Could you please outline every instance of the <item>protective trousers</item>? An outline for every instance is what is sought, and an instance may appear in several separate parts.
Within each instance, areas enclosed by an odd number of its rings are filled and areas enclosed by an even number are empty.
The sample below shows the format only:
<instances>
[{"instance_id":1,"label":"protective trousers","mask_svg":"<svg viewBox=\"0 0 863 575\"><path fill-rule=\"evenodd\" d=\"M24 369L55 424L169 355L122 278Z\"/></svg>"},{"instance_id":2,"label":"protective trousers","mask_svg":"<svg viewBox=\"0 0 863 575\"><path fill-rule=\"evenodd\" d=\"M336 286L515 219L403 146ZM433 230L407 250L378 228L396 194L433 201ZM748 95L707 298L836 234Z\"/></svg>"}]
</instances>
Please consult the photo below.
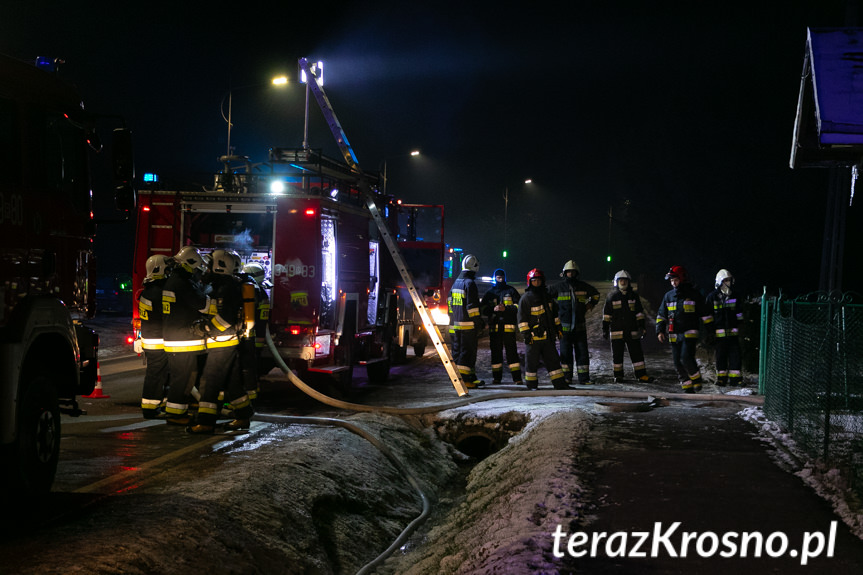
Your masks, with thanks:
<instances>
[{"instance_id":1,"label":"protective trousers","mask_svg":"<svg viewBox=\"0 0 863 575\"><path fill-rule=\"evenodd\" d=\"M238 368L238 344L224 347L209 348L207 360L200 382L200 392L201 396L196 424L214 426L221 410L219 399L220 392L224 392L225 398L231 405L235 419L249 419L253 413L250 400L244 388L243 381Z\"/></svg>"},{"instance_id":2,"label":"protective trousers","mask_svg":"<svg viewBox=\"0 0 863 575\"><path fill-rule=\"evenodd\" d=\"M743 385L741 349L738 336L728 336L724 337L717 337L715 341L715 357L717 377L717 385L721 386L728 385L736 386Z\"/></svg>"},{"instance_id":3,"label":"protective trousers","mask_svg":"<svg viewBox=\"0 0 863 575\"><path fill-rule=\"evenodd\" d=\"M579 330L577 331L569 331L563 332L560 344L560 360L567 383L572 382L574 367L577 368L578 378L578 383L585 383L590 382L589 353L586 330ZM575 362L572 361L574 356Z\"/></svg>"},{"instance_id":4,"label":"protective trousers","mask_svg":"<svg viewBox=\"0 0 863 575\"><path fill-rule=\"evenodd\" d=\"M478 346L478 335L475 329L458 329L450 332L453 360L463 379L466 383L471 383L478 380L475 370Z\"/></svg>"},{"instance_id":5,"label":"protective trousers","mask_svg":"<svg viewBox=\"0 0 863 575\"><path fill-rule=\"evenodd\" d=\"M622 379L624 376L624 352L628 347L631 362L634 370L636 379L646 376L646 368L644 359L644 355L640 339L634 339L627 335L617 339L612 339L611 344L613 367L613 377Z\"/></svg>"},{"instance_id":6,"label":"protective trousers","mask_svg":"<svg viewBox=\"0 0 863 575\"><path fill-rule=\"evenodd\" d=\"M545 338L541 339L534 338L532 342L526 346L525 363L525 383L528 388L535 389L538 387L538 369L540 361L545 365L554 388L565 387L564 375L554 340Z\"/></svg>"},{"instance_id":7,"label":"protective trousers","mask_svg":"<svg viewBox=\"0 0 863 575\"><path fill-rule=\"evenodd\" d=\"M251 400L257 399L259 389L257 367L257 358L256 345L254 339L246 337L240 341L238 353L239 357L239 367L241 371L244 387Z\"/></svg>"},{"instance_id":8,"label":"protective trousers","mask_svg":"<svg viewBox=\"0 0 863 575\"><path fill-rule=\"evenodd\" d=\"M516 334L513 332L491 332L489 335L489 342L491 354L491 364L493 379L494 383L502 383L504 351L505 348L508 367L514 383L521 383L522 379L521 369L516 340Z\"/></svg>"},{"instance_id":9,"label":"protective trousers","mask_svg":"<svg viewBox=\"0 0 863 575\"><path fill-rule=\"evenodd\" d=\"M198 351L172 352L166 352L168 363L168 369L171 376L171 384L168 391L166 411L169 416L182 416L187 413L190 394L197 380L198 372L198 357L202 354Z\"/></svg>"},{"instance_id":10,"label":"protective trousers","mask_svg":"<svg viewBox=\"0 0 863 575\"><path fill-rule=\"evenodd\" d=\"M147 362L142 392L141 407L143 416L149 419L157 416L162 401L166 396L169 380L168 358L164 349L144 349L144 355Z\"/></svg>"},{"instance_id":11,"label":"protective trousers","mask_svg":"<svg viewBox=\"0 0 863 575\"><path fill-rule=\"evenodd\" d=\"M678 378L681 384L681 387L684 392L692 392L699 391L702 386L700 371L695 358L697 343L697 339L693 338L682 338L670 343L672 352L673 363L678 373Z\"/></svg>"}]
</instances>

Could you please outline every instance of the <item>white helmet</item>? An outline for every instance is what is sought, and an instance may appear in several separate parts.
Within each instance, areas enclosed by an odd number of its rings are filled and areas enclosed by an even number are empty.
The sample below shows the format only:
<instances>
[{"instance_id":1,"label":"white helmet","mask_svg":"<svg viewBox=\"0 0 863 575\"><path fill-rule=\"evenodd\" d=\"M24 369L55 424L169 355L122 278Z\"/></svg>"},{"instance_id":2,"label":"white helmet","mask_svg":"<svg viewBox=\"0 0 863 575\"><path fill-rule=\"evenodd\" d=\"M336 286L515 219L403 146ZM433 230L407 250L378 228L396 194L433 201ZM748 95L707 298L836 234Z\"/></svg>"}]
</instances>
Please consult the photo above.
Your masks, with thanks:
<instances>
[{"instance_id":1,"label":"white helmet","mask_svg":"<svg viewBox=\"0 0 863 575\"><path fill-rule=\"evenodd\" d=\"M265 271L263 267L259 264L255 263L250 263L245 265L242 269L242 271L252 277L258 284L263 285L265 278Z\"/></svg>"},{"instance_id":2,"label":"white helmet","mask_svg":"<svg viewBox=\"0 0 863 575\"><path fill-rule=\"evenodd\" d=\"M479 262L477 258L473 254L469 254L464 257L462 264L462 269L464 270L476 272L479 270Z\"/></svg>"},{"instance_id":3,"label":"white helmet","mask_svg":"<svg viewBox=\"0 0 863 575\"><path fill-rule=\"evenodd\" d=\"M153 255L148 258L145 263L146 275L146 280L152 280L164 278L170 265L171 259L170 257L162 255Z\"/></svg>"},{"instance_id":4,"label":"white helmet","mask_svg":"<svg viewBox=\"0 0 863 575\"><path fill-rule=\"evenodd\" d=\"M621 279L626 279L631 282L631 275L625 270L619 270L615 275L613 281L613 285L618 288L618 281Z\"/></svg>"},{"instance_id":5,"label":"white helmet","mask_svg":"<svg viewBox=\"0 0 863 575\"><path fill-rule=\"evenodd\" d=\"M573 277L577 278L580 274L580 269L577 263L573 260L568 260L564 265L562 270L561 277L565 276L567 271L574 271Z\"/></svg>"},{"instance_id":6,"label":"white helmet","mask_svg":"<svg viewBox=\"0 0 863 575\"><path fill-rule=\"evenodd\" d=\"M192 246L184 246L177 254L174 258L178 264L179 264L190 273L203 268L203 258L197 249Z\"/></svg>"},{"instance_id":7,"label":"white helmet","mask_svg":"<svg viewBox=\"0 0 863 575\"><path fill-rule=\"evenodd\" d=\"M234 268L232 273L242 271L243 263L241 258L237 251L232 249L233 250L228 250L228 252L234 260Z\"/></svg>"},{"instance_id":8,"label":"white helmet","mask_svg":"<svg viewBox=\"0 0 863 575\"><path fill-rule=\"evenodd\" d=\"M212 251L212 272L215 274L232 275L236 269L235 260L231 252L221 249Z\"/></svg>"},{"instance_id":9,"label":"white helmet","mask_svg":"<svg viewBox=\"0 0 863 575\"><path fill-rule=\"evenodd\" d=\"M720 287L725 279L731 279L733 285L733 277L728 270L723 268L718 271L715 278L715 287L718 288Z\"/></svg>"}]
</instances>

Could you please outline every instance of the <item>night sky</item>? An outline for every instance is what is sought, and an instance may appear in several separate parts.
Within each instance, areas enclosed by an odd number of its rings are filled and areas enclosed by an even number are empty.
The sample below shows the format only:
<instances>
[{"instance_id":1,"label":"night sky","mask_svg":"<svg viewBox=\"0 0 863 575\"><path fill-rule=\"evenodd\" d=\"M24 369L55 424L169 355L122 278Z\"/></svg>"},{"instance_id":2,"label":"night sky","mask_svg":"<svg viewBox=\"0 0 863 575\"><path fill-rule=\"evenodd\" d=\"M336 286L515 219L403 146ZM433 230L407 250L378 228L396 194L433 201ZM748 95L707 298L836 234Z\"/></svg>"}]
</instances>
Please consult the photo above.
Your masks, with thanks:
<instances>
[{"instance_id":1,"label":"night sky","mask_svg":"<svg viewBox=\"0 0 863 575\"><path fill-rule=\"evenodd\" d=\"M807 27L840 27L848 21L843 0L764 2L567 2L497 3L351 2L277 3L247 2L202 8L195 2L76 2L74 11L62 11L43 3L2 0L0 51L16 57L59 56L68 61L60 73L78 85L89 110L122 114L134 132L137 172L158 172L166 185L211 185L227 145L227 126L219 110L229 89L233 89L233 145L236 152L264 162L270 146L299 147L302 143L305 90L295 81L299 56L324 61L326 91L364 170L377 173L386 159L390 192L408 202L446 204L447 242L477 255L485 275L502 265L514 281L536 266L555 279L566 259L576 259L585 279L605 280L623 267L645 282L662 279L670 265L685 264L702 290L710 290L718 268L729 268L747 293L759 294L763 286L798 293L818 289L829 171L788 168ZM103 270L126 271L132 254L131 225L102 225L96 244ZM341 157L314 101L310 110L310 146ZM510 190L507 229L510 257L503 261L504 189ZM275 73L289 73L295 83L279 91L267 84ZM407 156L414 147L423 151L419 159ZM851 212L859 221L859 200Z\"/></svg>"}]
</instances>

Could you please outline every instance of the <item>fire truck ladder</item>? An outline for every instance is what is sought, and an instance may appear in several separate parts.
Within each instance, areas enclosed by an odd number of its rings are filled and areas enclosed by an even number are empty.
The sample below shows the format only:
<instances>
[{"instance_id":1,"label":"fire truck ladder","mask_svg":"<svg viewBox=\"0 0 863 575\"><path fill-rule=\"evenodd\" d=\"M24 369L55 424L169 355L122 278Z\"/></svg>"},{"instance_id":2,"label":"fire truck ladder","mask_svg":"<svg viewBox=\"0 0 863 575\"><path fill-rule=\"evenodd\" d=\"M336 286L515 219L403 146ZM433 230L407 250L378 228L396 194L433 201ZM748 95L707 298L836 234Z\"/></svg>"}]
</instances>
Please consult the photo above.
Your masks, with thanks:
<instances>
[{"instance_id":1,"label":"fire truck ladder","mask_svg":"<svg viewBox=\"0 0 863 575\"><path fill-rule=\"evenodd\" d=\"M316 67L305 58L299 58L299 68L305 72L307 88L311 89L330 129L347 164L359 177L359 187L364 197L366 204L410 294L416 308L458 395L463 396L469 394L448 349L443 343L440 331L432 319L430 312L417 290L397 243L390 232L375 201L374 195L368 187L368 183L358 163L356 156L320 82L316 73Z\"/></svg>"}]
</instances>

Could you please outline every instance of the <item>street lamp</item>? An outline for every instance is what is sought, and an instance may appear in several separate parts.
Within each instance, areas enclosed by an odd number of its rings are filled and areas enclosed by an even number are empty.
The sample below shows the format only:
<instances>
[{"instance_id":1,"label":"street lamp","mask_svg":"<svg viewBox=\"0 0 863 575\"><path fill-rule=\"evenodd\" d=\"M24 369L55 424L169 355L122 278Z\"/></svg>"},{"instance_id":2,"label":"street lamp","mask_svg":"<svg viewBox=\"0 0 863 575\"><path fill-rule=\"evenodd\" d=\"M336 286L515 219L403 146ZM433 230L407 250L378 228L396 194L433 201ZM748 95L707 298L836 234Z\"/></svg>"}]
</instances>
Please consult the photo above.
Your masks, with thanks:
<instances>
[{"instance_id":1,"label":"street lamp","mask_svg":"<svg viewBox=\"0 0 863 575\"><path fill-rule=\"evenodd\" d=\"M385 158L382 163L382 178L383 184L382 189L382 193L386 194L387 188L387 164L388 160L402 157L407 156L416 157L420 155L420 150L413 150L406 154L401 154Z\"/></svg>"},{"instance_id":2,"label":"street lamp","mask_svg":"<svg viewBox=\"0 0 863 575\"><path fill-rule=\"evenodd\" d=\"M232 157L231 148L232 116L232 96L234 91L263 86L265 83L256 83L228 89L227 95L223 96L220 109L223 118L227 124L227 138L226 159ZM288 82L287 76L280 76L272 79L272 84L278 86L286 85ZM228 99L228 113L225 118L224 107L225 99Z\"/></svg>"},{"instance_id":3,"label":"street lamp","mask_svg":"<svg viewBox=\"0 0 863 575\"><path fill-rule=\"evenodd\" d=\"M509 191L507 186L505 189L503 197L505 206L504 214L503 237L503 247L502 254L503 258L507 258L508 256L507 222L508 218ZM529 179L524 180L524 184L531 184L533 179Z\"/></svg>"}]
</instances>

